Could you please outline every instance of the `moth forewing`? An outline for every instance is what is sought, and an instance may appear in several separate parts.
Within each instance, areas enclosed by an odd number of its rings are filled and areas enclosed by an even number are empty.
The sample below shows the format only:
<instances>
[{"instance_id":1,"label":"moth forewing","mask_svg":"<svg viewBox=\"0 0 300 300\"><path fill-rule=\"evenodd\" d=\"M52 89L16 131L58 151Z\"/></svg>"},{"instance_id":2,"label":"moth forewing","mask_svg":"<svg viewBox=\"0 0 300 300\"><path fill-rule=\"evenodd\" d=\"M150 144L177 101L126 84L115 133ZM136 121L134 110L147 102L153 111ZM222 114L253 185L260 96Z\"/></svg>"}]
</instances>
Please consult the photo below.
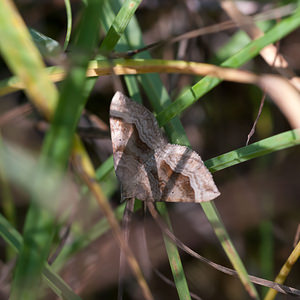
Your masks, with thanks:
<instances>
[{"instance_id":1,"label":"moth forewing","mask_svg":"<svg viewBox=\"0 0 300 300\"><path fill-rule=\"evenodd\" d=\"M214 182L211 174L205 166L199 155L194 151L184 146L170 144L166 142L154 116L150 111L140 104L133 101L118 91L113 97L110 109L110 121L114 160L116 174L122 185L124 196L133 197L146 201L191 202L196 202L209 201L215 198L220 194Z\"/></svg>"}]
</instances>

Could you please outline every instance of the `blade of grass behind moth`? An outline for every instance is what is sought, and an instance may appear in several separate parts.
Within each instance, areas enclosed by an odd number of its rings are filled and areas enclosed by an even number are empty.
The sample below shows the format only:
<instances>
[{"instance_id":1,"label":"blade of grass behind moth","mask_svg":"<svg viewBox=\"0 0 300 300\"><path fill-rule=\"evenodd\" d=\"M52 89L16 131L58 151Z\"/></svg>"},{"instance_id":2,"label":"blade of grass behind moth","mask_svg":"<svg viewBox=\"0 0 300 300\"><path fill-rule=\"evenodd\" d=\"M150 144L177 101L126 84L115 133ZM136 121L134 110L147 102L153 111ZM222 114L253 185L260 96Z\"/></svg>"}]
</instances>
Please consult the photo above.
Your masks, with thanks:
<instances>
[{"instance_id":1,"label":"blade of grass behind moth","mask_svg":"<svg viewBox=\"0 0 300 300\"><path fill-rule=\"evenodd\" d=\"M103 1L99 11L100 15L100 21L103 27L107 32L107 34L101 44L99 48L100 53L107 55L112 51L122 35L125 29L135 12L142 0L127 0L124 2L119 10L117 16L112 12L109 5L109 1ZM89 80L89 84L85 92L87 98L92 90L98 78L97 77Z\"/></svg>"},{"instance_id":2,"label":"blade of grass behind moth","mask_svg":"<svg viewBox=\"0 0 300 300\"><path fill-rule=\"evenodd\" d=\"M54 292L57 296L67 300L80 300L81 298L72 291L72 290L64 281L60 276L56 274L48 264L46 264L43 270L43 275L44 279L48 282L49 286ZM6 220L4 216L0 214L0 235L12 248L17 254L22 247L23 239L20 233Z\"/></svg>"},{"instance_id":3,"label":"blade of grass behind moth","mask_svg":"<svg viewBox=\"0 0 300 300\"><path fill-rule=\"evenodd\" d=\"M173 246L175 245L164 233L164 236L163 234L165 246L169 257L169 260L175 285L178 293L179 299L191 299L190 293L185 292L189 290L186 279L181 276L185 276L182 264L177 262L181 261L177 247ZM165 204L161 202L157 202L156 205L158 210L163 217L170 230L173 232L171 222L168 213L166 205Z\"/></svg>"},{"instance_id":4,"label":"blade of grass behind moth","mask_svg":"<svg viewBox=\"0 0 300 300\"><path fill-rule=\"evenodd\" d=\"M212 172L216 172L243 162L255 158L277 151L298 145L300 144L300 133L299 129L295 129L279 134L273 136L262 140L245 147L240 148L229 152L208 160L205 163L206 167Z\"/></svg>"},{"instance_id":5,"label":"blade of grass behind moth","mask_svg":"<svg viewBox=\"0 0 300 300\"><path fill-rule=\"evenodd\" d=\"M100 47L100 51L105 53L109 53L112 51L122 35L127 26L129 22L132 18L136 10L140 4L142 0L127 0L118 8L118 13L111 24L106 36L102 43ZM105 13L104 8L107 12L110 10L104 3L102 12L105 18ZM107 6L109 1L105 1ZM112 16L114 14L108 14Z\"/></svg>"},{"instance_id":6,"label":"blade of grass behind moth","mask_svg":"<svg viewBox=\"0 0 300 300\"><path fill-rule=\"evenodd\" d=\"M237 271L238 275L246 290L252 298L259 299L258 294L251 281L248 274L246 269L243 264L232 242L215 206L213 201L209 201L211 202L206 202L200 203L214 231L229 259L235 270Z\"/></svg>"},{"instance_id":7,"label":"blade of grass behind moth","mask_svg":"<svg viewBox=\"0 0 300 300\"><path fill-rule=\"evenodd\" d=\"M286 278L290 272L292 268L292 267L296 262L298 259L300 255L300 242L298 242L296 246L281 269L275 280L275 282L282 284L283 284ZM278 292L276 290L270 289L269 290L264 299L265 300L273 300L276 296Z\"/></svg>"},{"instance_id":8,"label":"blade of grass behind moth","mask_svg":"<svg viewBox=\"0 0 300 300\"><path fill-rule=\"evenodd\" d=\"M210 62L214 64L220 64L228 58L234 55L235 54L247 45L251 40L244 31L240 30L238 31L232 35L228 42L226 43L222 46L216 51L215 56ZM259 21L261 22L257 22L257 26L264 32L268 31L269 30L274 26L275 22L273 21Z\"/></svg>"},{"instance_id":9,"label":"blade of grass behind moth","mask_svg":"<svg viewBox=\"0 0 300 300\"><path fill-rule=\"evenodd\" d=\"M222 63L221 66L226 67L236 68L242 65L254 57L258 55L261 50L266 46L279 40L300 26L300 6L293 15L283 20L268 31L263 37L251 42L237 53ZM181 113L187 108L212 89L219 84L223 80L206 76L180 96L170 105L158 114L157 118L160 125L162 126L169 122L172 118Z\"/></svg>"},{"instance_id":10,"label":"blade of grass behind moth","mask_svg":"<svg viewBox=\"0 0 300 300\"><path fill-rule=\"evenodd\" d=\"M181 299L190 299L190 294L177 247L166 239L164 239L169 260L178 294ZM141 81L141 83L147 94L150 101L152 101L154 105L160 101L170 101L168 94L163 86L158 74L146 74L138 77ZM122 44L121 45L117 45L116 50L120 52L132 48L142 47L142 35L137 22L134 16L129 24L125 32L125 38L121 40ZM166 129L173 137L174 141L178 139L178 133L181 137L185 135L184 130L179 120L180 119L174 119ZM150 53L144 52L138 55L141 57L151 58ZM120 4L117 0L110 3L116 7ZM133 77L127 79L126 84L130 80L131 84L134 81ZM164 217L168 218L166 206L164 211Z\"/></svg>"}]
</instances>

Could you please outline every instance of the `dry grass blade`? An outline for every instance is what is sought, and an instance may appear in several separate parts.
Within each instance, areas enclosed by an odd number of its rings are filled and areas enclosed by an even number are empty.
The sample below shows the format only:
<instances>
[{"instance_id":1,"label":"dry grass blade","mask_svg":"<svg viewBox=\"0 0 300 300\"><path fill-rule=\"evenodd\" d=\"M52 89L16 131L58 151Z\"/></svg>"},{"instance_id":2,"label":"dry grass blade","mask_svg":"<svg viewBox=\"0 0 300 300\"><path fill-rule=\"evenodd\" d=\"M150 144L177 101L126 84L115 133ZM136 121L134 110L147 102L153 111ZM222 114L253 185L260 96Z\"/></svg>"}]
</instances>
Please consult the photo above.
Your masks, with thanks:
<instances>
[{"instance_id":1,"label":"dry grass blade","mask_svg":"<svg viewBox=\"0 0 300 300\"><path fill-rule=\"evenodd\" d=\"M207 75L224 79L225 80L243 83L249 83L256 84L262 88L271 97L281 110L289 122L292 128L300 128L300 96L296 89L287 81L280 76L270 75L256 75L253 73L246 71L227 68L223 68L211 65L192 62L176 61L165 61L160 64L160 62L155 60L148 60L150 61L141 60L139 65L139 60L133 60L131 65L129 60L125 61L120 61L121 63L114 66L113 71L117 74L134 74L158 72L175 73L181 73L197 75ZM106 71L111 72L111 68L107 68ZM105 71L102 67L100 71L101 72ZM96 69L93 70L98 73Z\"/></svg>"},{"instance_id":2,"label":"dry grass blade","mask_svg":"<svg viewBox=\"0 0 300 300\"><path fill-rule=\"evenodd\" d=\"M267 94L270 95L273 100L285 116L289 122L292 128L297 129L295 128L300 128L300 96L298 91L287 81L280 77L272 75L264 75L266 76L261 76L258 83L261 88L266 91Z\"/></svg>"},{"instance_id":3,"label":"dry grass blade","mask_svg":"<svg viewBox=\"0 0 300 300\"><path fill-rule=\"evenodd\" d=\"M300 242L298 242L296 246L281 269L275 280L276 283L283 284L286 278L290 272L292 268L293 265L295 264L299 257L300 253ZM273 289L270 289L266 295L264 299L265 300L273 300L275 297L277 293L277 291Z\"/></svg>"},{"instance_id":4,"label":"dry grass blade","mask_svg":"<svg viewBox=\"0 0 300 300\"><path fill-rule=\"evenodd\" d=\"M270 66L274 67L277 72L286 78L300 91L300 79L290 67L286 59L279 53L277 53L277 48L274 44L270 44L260 51L260 54L265 61ZM222 0L221 3L222 7L235 23L248 34L251 39L256 39L264 35L263 30L262 32L254 22L253 18L246 16L240 12L233 0Z\"/></svg>"},{"instance_id":5,"label":"dry grass blade","mask_svg":"<svg viewBox=\"0 0 300 300\"><path fill-rule=\"evenodd\" d=\"M87 76L92 77L115 74L118 75L137 74L156 73L177 73L195 75L206 76L206 75L219 78L223 80L242 83L255 84L267 92L282 111L288 120L292 128L300 128L300 96L296 89L287 81L280 76L272 75L257 75L251 72L237 69L220 67L208 64L194 62L150 59L149 60L139 59L116 59L111 62L103 61L91 61L87 72ZM65 72L60 68L54 70L52 69L49 75L53 81L59 81L64 78ZM20 88L19 81L16 87Z\"/></svg>"}]
</instances>

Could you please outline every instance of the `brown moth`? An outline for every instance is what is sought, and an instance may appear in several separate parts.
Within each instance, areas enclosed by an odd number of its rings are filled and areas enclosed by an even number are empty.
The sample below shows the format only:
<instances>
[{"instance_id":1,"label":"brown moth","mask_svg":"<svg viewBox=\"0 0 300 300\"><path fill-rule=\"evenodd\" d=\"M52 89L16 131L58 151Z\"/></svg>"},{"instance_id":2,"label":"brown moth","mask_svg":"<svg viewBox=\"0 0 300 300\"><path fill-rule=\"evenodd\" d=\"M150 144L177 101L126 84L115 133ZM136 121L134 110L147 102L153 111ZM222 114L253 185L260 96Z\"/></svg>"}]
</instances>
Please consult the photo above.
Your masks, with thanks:
<instances>
[{"instance_id":1,"label":"brown moth","mask_svg":"<svg viewBox=\"0 0 300 300\"><path fill-rule=\"evenodd\" d=\"M220 195L211 175L198 154L187 147L178 145L169 144L164 137L153 114L143 106L131 100L120 92L116 92L112 100L110 108L110 123L115 171L118 178L122 185L122 199L137 198L144 201L191 202L199 202L208 201L213 199Z\"/></svg>"}]
</instances>

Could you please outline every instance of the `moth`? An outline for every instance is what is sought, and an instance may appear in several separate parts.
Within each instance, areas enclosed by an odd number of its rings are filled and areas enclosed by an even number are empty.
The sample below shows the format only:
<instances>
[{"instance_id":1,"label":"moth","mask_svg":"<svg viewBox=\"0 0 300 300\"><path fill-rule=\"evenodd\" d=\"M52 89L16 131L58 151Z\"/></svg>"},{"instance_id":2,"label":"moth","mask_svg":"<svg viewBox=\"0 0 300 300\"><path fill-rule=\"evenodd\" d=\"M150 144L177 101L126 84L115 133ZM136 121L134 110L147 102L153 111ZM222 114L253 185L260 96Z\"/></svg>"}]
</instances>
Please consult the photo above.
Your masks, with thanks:
<instances>
[{"instance_id":1,"label":"moth","mask_svg":"<svg viewBox=\"0 0 300 300\"><path fill-rule=\"evenodd\" d=\"M114 163L116 175L122 186L122 200L137 198L144 201L187 202L197 202L209 201L219 196L220 194L213 180L212 176L197 153L187 147L168 143L164 137L153 114L144 106L133 101L120 92L116 92L111 102L110 109L110 124Z\"/></svg>"}]
</instances>

